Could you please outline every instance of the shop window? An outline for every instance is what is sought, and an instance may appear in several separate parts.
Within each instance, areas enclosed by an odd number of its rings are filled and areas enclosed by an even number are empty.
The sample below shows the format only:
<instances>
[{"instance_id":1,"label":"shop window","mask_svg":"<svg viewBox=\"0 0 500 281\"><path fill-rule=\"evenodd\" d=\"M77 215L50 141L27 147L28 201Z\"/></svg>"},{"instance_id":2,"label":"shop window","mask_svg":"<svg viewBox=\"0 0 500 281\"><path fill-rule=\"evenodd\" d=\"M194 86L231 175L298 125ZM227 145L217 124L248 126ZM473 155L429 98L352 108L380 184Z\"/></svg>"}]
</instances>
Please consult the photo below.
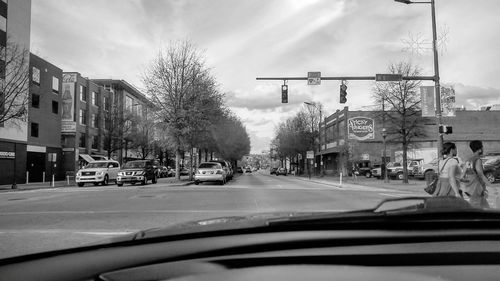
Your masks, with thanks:
<instances>
[{"instance_id":1,"label":"shop window","mask_svg":"<svg viewBox=\"0 0 500 281\"><path fill-rule=\"evenodd\" d=\"M59 114L58 109L58 102L56 101L52 101L52 112L55 114Z\"/></svg>"},{"instance_id":2,"label":"shop window","mask_svg":"<svg viewBox=\"0 0 500 281\"><path fill-rule=\"evenodd\" d=\"M37 123L31 123L31 137L38 137L39 135L39 124Z\"/></svg>"}]
</instances>

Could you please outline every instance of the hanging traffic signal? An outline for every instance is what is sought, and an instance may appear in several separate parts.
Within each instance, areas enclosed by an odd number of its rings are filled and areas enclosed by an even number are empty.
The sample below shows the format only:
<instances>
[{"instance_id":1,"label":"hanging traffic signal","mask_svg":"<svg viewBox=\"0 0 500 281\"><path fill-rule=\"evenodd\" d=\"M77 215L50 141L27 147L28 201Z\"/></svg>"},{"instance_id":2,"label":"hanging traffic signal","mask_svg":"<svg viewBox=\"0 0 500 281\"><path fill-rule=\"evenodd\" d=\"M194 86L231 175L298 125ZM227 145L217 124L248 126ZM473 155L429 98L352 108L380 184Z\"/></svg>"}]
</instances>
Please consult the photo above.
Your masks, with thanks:
<instances>
[{"instance_id":1,"label":"hanging traffic signal","mask_svg":"<svg viewBox=\"0 0 500 281\"><path fill-rule=\"evenodd\" d=\"M346 99L347 91L346 93L347 87L345 84L341 84L340 87L340 103L344 104L345 103L347 102L347 97Z\"/></svg>"},{"instance_id":2,"label":"hanging traffic signal","mask_svg":"<svg viewBox=\"0 0 500 281\"><path fill-rule=\"evenodd\" d=\"M282 85L281 87L282 99L282 103L288 103L288 86L286 85Z\"/></svg>"}]
</instances>

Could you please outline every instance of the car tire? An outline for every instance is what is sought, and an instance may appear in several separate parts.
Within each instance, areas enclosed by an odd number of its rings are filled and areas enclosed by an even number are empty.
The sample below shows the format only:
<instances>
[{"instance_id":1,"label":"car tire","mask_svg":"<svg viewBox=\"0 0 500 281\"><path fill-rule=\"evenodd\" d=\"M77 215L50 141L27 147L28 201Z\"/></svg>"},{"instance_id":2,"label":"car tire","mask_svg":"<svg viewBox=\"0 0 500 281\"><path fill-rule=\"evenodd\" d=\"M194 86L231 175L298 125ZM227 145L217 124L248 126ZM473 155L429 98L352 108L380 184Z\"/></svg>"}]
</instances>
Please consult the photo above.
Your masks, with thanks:
<instances>
[{"instance_id":1,"label":"car tire","mask_svg":"<svg viewBox=\"0 0 500 281\"><path fill-rule=\"evenodd\" d=\"M371 178L372 177L372 173L370 172L366 172L365 175L366 178Z\"/></svg>"},{"instance_id":2,"label":"car tire","mask_svg":"<svg viewBox=\"0 0 500 281\"><path fill-rule=\"evenodd\" d=\"M107 186L109 182L108 174L107 176L106 174L102 182L102 184L103 186Z\"/></svg>"},{"instance_id":3,"label":"car tire","mask_svg":"<svg viewBox=\"0 0 500 281\"><path fill-rule=\"evenodd\" d=\"M93 184L94 186L98 186L99 184L99 182L94 182Z\"/></svg>"},{"instance_id":4,"label":"car tire","mask_svg":"<svg viewBox=\"0 0 500 281\"><path fill-rule=\"evenodd\" d=\"M495 178L492 172L487 172L485 175L485 176L488 180L490 183L494 183L495 182Z\"/></svg>"},{"instance_id":5,"label":"car tire","mask_svg":"<svg viewBox=\"0 0 500 281\"><path fill-rule=\"evenodd\" d=\"M199 185L200 182L199 181L195 181L194 183L195 185Z\"/></svg>"},{"instance_id":6,"label":"car tire","mask_svg":"<svg viewBox=\"0 0 500 281\"><path fill-rule=\"evenodd\" d=\"M403 180L404 178L404 174L401 172L400 172L396 174L396 178L399 180Z\"/></svg>"},{"instance_id":7,"label":"car tire","mask_svg":"<svg viewBox=\"0 0 500 281\"><path fill-rule=\"evenodd\" d=\"M141 185L146 185L147 183L147 178L146 175L142 181L141 180Z\"/></svg>"},{"instance_id":8,"label":"car tire","mask_svg":"<svg viewBox=\"0 0 500 281\"><path fill-rule=\"evenodd\" d=\"M119 182L115 183L118 184L116 185L120 187L123 186L123 183Z\"/></svg>"},{"instance_id":9,"label":"car tire","mask_svg":"<svg viewBox=\"0 0 500 281\"><path fill-rule=\"evenodd\" d=\"M84 185L84 183L77 183L78 187L83 187Z\"/></svg>"},{"instance_id":10,"label":"car tire","mask_svg":"<svg viewBox=\"0 0 500 281\"><path fill-rule=\"evenodd\" d=\"M224 180L220 180L222 181L219 181L219 185L224 185Z\"/></svg>"},{"instance_id":11,"label":"car tire","mask_svg":"<svg viewBox=\"0 0 500 281\"><path fill-rule=\"evenodd\" d=\"M152 183L155 184L157 183L157 180L156 176L153 176Z\"/></svg>"}]
</instances>

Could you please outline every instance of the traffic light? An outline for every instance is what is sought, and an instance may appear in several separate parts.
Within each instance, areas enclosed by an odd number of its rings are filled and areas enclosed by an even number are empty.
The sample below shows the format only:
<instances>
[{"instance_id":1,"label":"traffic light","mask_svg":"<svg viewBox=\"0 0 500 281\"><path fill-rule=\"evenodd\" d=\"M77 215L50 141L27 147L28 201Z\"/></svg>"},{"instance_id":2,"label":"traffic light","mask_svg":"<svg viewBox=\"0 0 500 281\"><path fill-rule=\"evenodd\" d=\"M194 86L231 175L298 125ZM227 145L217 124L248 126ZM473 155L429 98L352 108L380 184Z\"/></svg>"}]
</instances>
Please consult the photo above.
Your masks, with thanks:
<instances>
[{"instance_id":1,"label":"traffic light","mask_svg":"<svg viewBox=\"0 0 500 281\"><path fill-rule=\"evenodd\" d=\"M452 126L444 125L440 125L439 128L439 133L444 134L452 134L453 130L452 131Z\"/></svg>"},{"instance_id":2,"label":"traffic light","mask_svg":"<svg viewBox=\"0 0 500 281\"><path fill-rule=\"evenodd\" d=\"M282 85L281 87L282 99L282 103L288 103L288 86L286 85Z\"/></svg>"},{"instance_id":3,"label":"traffic light","mask_svg":"<svg viewBox=\"0 0 500 281\"><path fill-rule=\"evenodd\" d=\"M340 103L344 104L345 103L347 102L347 97L346 99L347 91L346 93L347 87L345 84L341 84L340 87Z\"/></svg>"}]
</instances>

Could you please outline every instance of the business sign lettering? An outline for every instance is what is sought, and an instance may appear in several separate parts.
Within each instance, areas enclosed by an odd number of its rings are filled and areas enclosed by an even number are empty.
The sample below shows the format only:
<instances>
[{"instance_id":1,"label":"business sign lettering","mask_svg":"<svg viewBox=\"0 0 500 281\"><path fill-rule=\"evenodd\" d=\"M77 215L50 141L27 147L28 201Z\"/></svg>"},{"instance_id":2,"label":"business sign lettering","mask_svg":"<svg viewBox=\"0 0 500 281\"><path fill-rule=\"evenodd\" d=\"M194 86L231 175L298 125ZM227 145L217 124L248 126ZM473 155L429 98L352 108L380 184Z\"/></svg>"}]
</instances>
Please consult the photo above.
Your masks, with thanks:
<instances>
[{"instance_id":1,"label":"business sign lettering","mask_svg":"<svg viewBox=\"0 0 500 281\"><path fill-rule=\"evenodd\" d=\"M15 159L15 152L0 151L0 159Z\"/></svg>"},{"instance_id":2,"label":"business sign lettering","mask_svg":"<svg viewBox=\"0 0 500 281\"><path fill-rule=\"evenodd\" d=\"M435 117L435 99L434 86L421 86L420 89L421 95L421 99L422 117Z\"/></svg>"},{"instance_id":3,"label":"business sign lettering","mask_svg":"<svg viewBox=\"0 0 500 281\"><path fill-rule=\"evenodd\" d=\"M374 121L372 118L362 117L355 117L348 119L348 139L361 140L374 139Z\"/></svg>"}]
</instances>

